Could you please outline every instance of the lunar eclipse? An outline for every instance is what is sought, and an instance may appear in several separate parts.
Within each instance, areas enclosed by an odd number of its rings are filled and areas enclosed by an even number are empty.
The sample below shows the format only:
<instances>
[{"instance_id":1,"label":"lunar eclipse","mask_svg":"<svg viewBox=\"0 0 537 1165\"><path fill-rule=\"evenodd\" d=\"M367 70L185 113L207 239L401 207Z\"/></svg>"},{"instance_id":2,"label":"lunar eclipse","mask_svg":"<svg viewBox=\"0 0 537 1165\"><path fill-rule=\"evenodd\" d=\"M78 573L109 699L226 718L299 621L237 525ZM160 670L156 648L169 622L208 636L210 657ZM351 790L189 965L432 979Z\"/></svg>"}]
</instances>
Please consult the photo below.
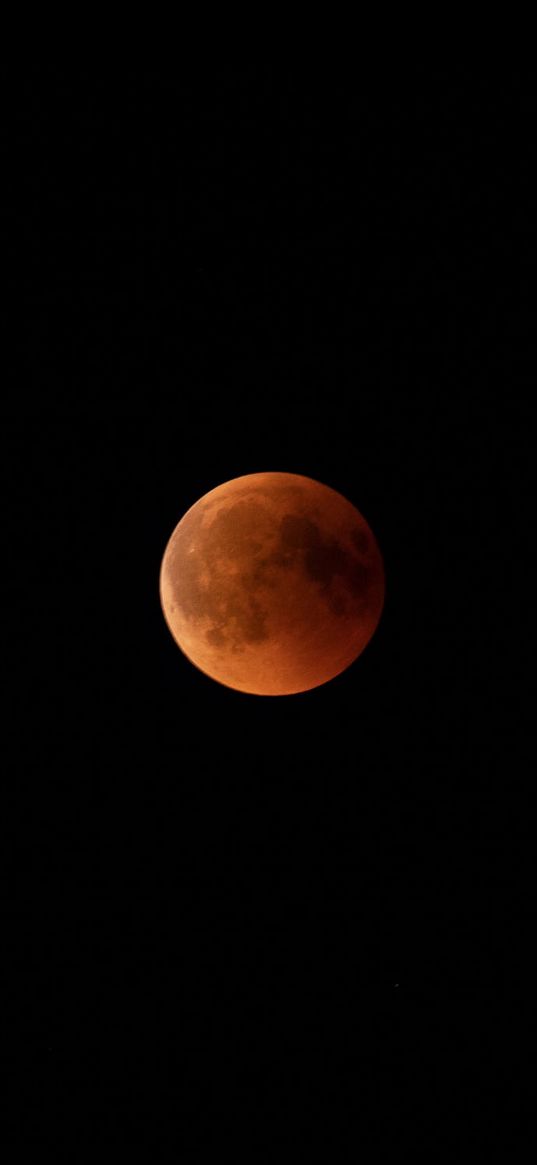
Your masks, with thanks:
<instances>
[{"instance_id":1,"label":"lunar eclipse","mask_svg":"<svg viewBox=\"0 0 537 1165\"><path fill-rule=\"evenodd\" d=\"M305 476L281 472L261 472L240 477L221 484L199 499L179 521L166 547L160 571L160 598L165 619L176 643L195 666L221 684L243 692L260 695L288 695L316 688L344 671L363 652L378 624L383 607L385 583L382 557L374 535L361 513L337 491Z\"/></svg>"}]
</instances>

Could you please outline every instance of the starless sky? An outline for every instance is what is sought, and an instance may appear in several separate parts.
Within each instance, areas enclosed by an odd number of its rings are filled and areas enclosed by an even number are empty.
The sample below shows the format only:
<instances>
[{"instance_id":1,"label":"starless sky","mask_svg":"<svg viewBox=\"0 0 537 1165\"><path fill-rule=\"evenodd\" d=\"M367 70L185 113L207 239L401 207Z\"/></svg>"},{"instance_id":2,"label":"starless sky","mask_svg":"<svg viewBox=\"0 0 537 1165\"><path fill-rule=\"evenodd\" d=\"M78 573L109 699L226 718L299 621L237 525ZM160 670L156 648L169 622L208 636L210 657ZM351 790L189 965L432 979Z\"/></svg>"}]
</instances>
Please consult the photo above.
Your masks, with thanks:
<instances>
[{"instance_id":1,"label":"starless sky","mask_svg":"<svg viewBox=\"0 0 537 1165\"><path fill-rule=\"evenodd\" d=\"M51 1036L60 1075L78 1063L74 1030L99 1031L84 1069L92 1088L118 1055L126 1073L134 1010L138 1039L149 1047L159 1024L181 1025L186 1049L225 1039L239 1060L250 1039L270 1045L275 1013L306 1021L314 1004L322 1032L334 1031L334 1007L351 1021L354 992L441 982L472 992L491 974L501 983L518 974L528 905L523 890L529 849L523 794L513 800L511 782L521 780L525 709L518 685L526 663L519 626L524 597L524 538L513 522L528 491L523 459L528 446L524 399L525 238L529 222L522 123L524 83L510 76L487 88L455 74L398 79L342 76L332 85L246 69L197 81L151 71L109 85L93 76L78 84L48 73L29 82L17 103L19 276L27 333L13 390L7 387L4 445L16 509L12 528L14 692L12 756L21 780L28 877L36 888L35 925L45 927L48 963L66 993ZM167 539L186 510L220 482L261 470L304 474L335 488L361 511L377 537L387 570L385 611L371 645L349 670L317 689L276 702L226 690L189 664L170 637L159 603L159 569ZM498 853L516 853L518 865L498 866Z\"/></svg>"}]
</instances>

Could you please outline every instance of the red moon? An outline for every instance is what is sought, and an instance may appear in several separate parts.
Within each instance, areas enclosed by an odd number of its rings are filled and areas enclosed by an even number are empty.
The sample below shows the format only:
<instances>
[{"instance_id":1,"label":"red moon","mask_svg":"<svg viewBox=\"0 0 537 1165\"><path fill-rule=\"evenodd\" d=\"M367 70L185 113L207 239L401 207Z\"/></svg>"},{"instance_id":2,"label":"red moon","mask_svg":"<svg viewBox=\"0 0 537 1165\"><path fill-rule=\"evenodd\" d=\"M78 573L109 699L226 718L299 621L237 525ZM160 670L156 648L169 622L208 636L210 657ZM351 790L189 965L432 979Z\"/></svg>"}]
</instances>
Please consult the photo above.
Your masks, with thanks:
<instances>
[{"instance_id":1,"label":"red moon","mask_svg":"<svg viewBox=\"0 0 537 1165\"><path fill-rule=\"evenodd\" d=\"M179 521L166 547L160 572L160 595L163 612L173 638L190 661L203 672L228 688L259 695L287 695L313 689L341 673L361 654L374 633L381 615L385 588L383 562L375 537L360 512L338 492L307 477L284 472L264 472L243 476L221 484L199 499Z\"/></svg>"}]
</instances>

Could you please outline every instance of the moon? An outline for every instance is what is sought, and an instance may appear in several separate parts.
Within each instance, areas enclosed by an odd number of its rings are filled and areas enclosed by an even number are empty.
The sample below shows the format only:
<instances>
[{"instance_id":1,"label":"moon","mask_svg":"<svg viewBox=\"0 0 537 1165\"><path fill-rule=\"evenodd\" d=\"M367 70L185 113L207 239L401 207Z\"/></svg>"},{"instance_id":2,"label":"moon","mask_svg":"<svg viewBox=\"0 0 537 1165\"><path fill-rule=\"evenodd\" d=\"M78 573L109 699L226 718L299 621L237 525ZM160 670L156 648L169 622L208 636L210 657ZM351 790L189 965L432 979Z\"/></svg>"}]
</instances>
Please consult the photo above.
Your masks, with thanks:
<instances>
[{"instance_id":1,"label":"moon","mask_svg":"<svg viewBox=\"0 0 537 1165\"><path fill-rule=\"evenodd\" d=\"M165 620L176 643L194 666L221 684L246 693L270 696L295 694L318 687L344 671L364 650L378 625L384 602L385 580L382 557L374 535L361 513L337 491L308 477L285 472L262 472L242 476L221 484L200 498L182 517L166 545L160 572L160 599Z\"/></svg>"}]
</instances>

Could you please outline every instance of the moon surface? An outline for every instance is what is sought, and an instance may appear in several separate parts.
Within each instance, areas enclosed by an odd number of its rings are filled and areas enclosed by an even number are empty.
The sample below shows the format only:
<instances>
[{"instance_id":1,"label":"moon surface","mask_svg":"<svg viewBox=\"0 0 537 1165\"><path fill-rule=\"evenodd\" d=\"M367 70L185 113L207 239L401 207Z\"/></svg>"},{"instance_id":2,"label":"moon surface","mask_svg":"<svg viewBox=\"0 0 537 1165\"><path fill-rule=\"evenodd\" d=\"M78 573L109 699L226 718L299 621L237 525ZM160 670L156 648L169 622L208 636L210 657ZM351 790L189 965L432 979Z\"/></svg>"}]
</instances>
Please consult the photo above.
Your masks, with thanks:
<instances>
[{"instance_id":1,"label":"moon surface","mask_svg":"<svg viewBox=\"0 0 537 1165\"><path fill-rule=\"evenodd\" d=\"M308 477L284 472L263 472L243 476L219 485L196 502L179 521L165 549L160 574L160 598L165 619L176 643L198 669L227 687L258 695L286 695L313 689L341 673L360 655L375 631L382 612L385 585L382 557L373 533L360 512L338 492Z\"/></svg>"}]
</instances>

